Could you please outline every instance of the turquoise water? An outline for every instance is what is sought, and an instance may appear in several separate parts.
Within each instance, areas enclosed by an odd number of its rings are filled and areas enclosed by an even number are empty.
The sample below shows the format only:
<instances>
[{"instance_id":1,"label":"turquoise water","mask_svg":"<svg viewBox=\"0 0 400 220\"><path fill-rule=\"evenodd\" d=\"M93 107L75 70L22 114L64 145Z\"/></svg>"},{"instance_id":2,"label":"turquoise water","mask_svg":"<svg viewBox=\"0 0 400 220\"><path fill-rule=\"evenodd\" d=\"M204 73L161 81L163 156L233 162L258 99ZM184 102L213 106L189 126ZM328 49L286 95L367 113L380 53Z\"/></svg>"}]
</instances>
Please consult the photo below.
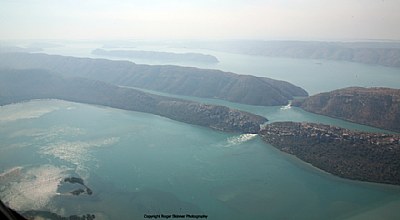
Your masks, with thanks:
<instances>
[{"instance_id":1,"label":"turquoise water","mask_svg":"<svg viewBox=\"0 0 400 220\"><path fill-rule=\"evenodd\" d=\"M287 108L283 106L272 106L268 107L264 106L256 106L237 103L221 100L209 98L189 97L191 96L174 95L166 93L132 87L132 88L158 95L171 97L194 101L202 103L210 104L227 106L231 108L237 109L266 117L269 121L266 123L271 123L279 121L286 121L303 122L303 121L319 123L328 124L354 130L369 132L394 133L394 132L368 126L353 123L338 119L333 118L311 113L303 110L299 108L293 107Z\"/></svg>"},{"instance_id":2,"label":"turquoise water","mask_svg":"<svg viewBox=\"0 0 400 220\"><path fill-rule=\"evenodd\" d=\"M355 217L369 211L373 212L369 216L391 213L394 217L386 219L397 219L400 215L399 209L400 187L344 180L315 169L291 156L285 154L266 144L257 136L226 133L178 122L155 115L53 100L38 100L29 102L0 107L1 129L0 167L3 171L18 166L22 169L14 178L14 182L2 179L1 197L13 207L22 210L31 207L48 210L66 215L93 213L100 219L144 219L144 214L205 214L211 219L339 219ZM59 179L69 175L77 175L83 178L88 186L95 192L92 196L85 195L76 197L56 194L55 189ZM308 120L311 116L290 108L284 115L287 120ZM274 107L266 109L272 121L279 120L273 113L277 114L283 110Z\"/></svg>"}]
</instances>

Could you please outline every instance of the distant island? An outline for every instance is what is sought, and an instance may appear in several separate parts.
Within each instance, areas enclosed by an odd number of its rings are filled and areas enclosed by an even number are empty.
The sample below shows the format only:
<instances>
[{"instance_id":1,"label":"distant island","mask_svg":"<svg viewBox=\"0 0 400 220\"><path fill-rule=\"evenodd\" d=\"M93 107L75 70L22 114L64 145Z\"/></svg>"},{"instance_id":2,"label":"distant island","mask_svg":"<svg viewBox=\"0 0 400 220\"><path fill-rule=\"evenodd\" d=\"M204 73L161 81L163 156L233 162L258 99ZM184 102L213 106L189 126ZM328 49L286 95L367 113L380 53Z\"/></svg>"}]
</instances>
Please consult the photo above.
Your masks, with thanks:
<instances>
[{"instance_id":1,"label":"distant island","mask_svg":"<svg viewBox=\"0 0 400 220\"><path fill-rule=\"evenodd\" d=\"M292 103L293 106L297 106L307 111L328 116L342 119L361 124L368 125L392 131L400 132L400 89L382 88L373 88L352 87L319 94L300 100L294 100Z\"/></svg>"},{"instance_id":2,"label":"distant island","mask_svg":"<svg viewBox=\"0 0 400 220\"><path fill-rule=\"evenodd\" d=\"M50 71L55 74L73 77L82 77L90 79L97 80L121 86L135 87L174 94L207 98L213 98L246 104L266 106L276 106L285 105L296 96L308 96L308 93L303 89L287 82L263 77L257 77L249 75L242 75L216 70L168 65L141 65L126 61L114 61L103 59L80 58L54 55L21 53L0 53L0 67L8 68L27 69L45 69Z\"/></svg>"},{"instance_id":3,"label":"distant island","mask_svg":"<svg viewBox=\"0 0 400 220\"><path fill-rule=\"evenodd\" d=\"M337 42L315 41L259 41L251 40L247 41L243 40L238 40L236 41L207 41L191 42L183 45L192 48L205 49L235 53L261 56L284 57L306 59L319 59L356 62L360 63L387 66L400 68L400 42Z\"/></svg>"},{"instance_id":4,"label":"distant island","mask_svg":"<svg viewBox=\"0 0 400 220\"><path fill-rule=\"evenodd\" d=\"M76 77L63 77L59 75L51 73L45 70L35 69L20 70L4 69L0 69L0 105L2 105L35 99L57 99L75 102L98 105L107 106L120 109L150 113L166 117L174 120L207 127L222 131L246 133L257 133L260 129L260 125L266 122L266 118L249 113L222 106L211 105L167 97L150 94L134 89L121 87L100 81Z\"/></svg>"},{"instance_id":5,"label":"distant island","mask_svg":"<svg viewBox=\"0 0 400 220\"><path fill-rule=\"evenodd\" d=\"M104 56L118 57L123 58L133 58L163 61L178 62L191 62L212 63L218 63L219 61L215 56L197 53L183 53L163 52L155 51L133 50L112 50L96 49L92 51L92 54Z\"/></svg>"},{"instance_id":6,"label":"distant island","mask_svg":"<svg viewBox=\"0 0 400 220\"><path fill-rule=\"evenodd\" d=\"M314 166L337 176L349 179L372 182L400 185L400 135L369 133L353 131L333 126L311 123L281 122L276 122L265 126L260 132L260 134L263 140L284 152L294 155L300 159L313 165Z\"/></svg>"}]
</instances>

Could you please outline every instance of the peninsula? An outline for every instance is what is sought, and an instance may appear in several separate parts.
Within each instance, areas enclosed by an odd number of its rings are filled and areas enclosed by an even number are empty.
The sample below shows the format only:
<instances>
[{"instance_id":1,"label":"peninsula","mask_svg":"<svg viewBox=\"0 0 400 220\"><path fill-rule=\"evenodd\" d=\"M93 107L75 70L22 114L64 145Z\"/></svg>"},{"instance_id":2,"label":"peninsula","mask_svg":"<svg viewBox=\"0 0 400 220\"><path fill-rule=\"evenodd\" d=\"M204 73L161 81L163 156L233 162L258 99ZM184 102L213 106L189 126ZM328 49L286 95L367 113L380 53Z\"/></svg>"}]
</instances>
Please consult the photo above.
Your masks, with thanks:
<instances>
[{"instance_id":1,"label":"peninsula","mask_svg":"<svg viewBox=\"0 0 400 220\"><path fill-rule=\"evenodd\" d=\"M2 105L35 99L57 99L75 102L106 106L121 109L155 114L179 121L212 128L218 130L231 132L250 133L258 133L261 124L265 123L267 119L260 116L222 106L205 104L173 98L155 95L147 93L134 89L121 87L100 81L76 77L63 77L59 75L51 73L45 70L33 69L22 70L0 69L0 105Z\"/></svg>"},{"instance_id":2,"label":"peninsula","mask_svg":"<svg viewBox=\"0 0 400 220\"><path fill-rule=\"evenodd\" d=\"M345 178L355 180L391 184L400 185L400 135L371 133L353 131L333 126L313 123L277 122L265 126L260 132L260 134L263 140L282 151L294 155L300 159L311 164L316 167L335 175Z\"/></svg>"},{"instance_id":3,"label":"peninsula","mask_svg":"<svg viewBox=\"0 0 400 220\"><path fill-rule=\"evenodd\" d=\"M27 69L45 69L50 71L54 74L70 77L81 77L105 82L120 86L134 87L180 95L208 98L215 98L235 102L254 105L275 106L285 105L296 96L308 96L307 92L303 89L287 82L263 77L258 77L247 75L240 75L218 70L204 69L167 65L141 65L126 61L116 61L101 59L80 58L54 55L21 53L0 53L0 67L6 68Z\"/></svg>"},{"instance_id":4,"label":"peninsula","mask_svg":"<svg viewBox=\"0 0 400 220\"><path fill-rule=\"evenodd\" d=\"M351 87L319 94L300 100L294 100L291 105L299 107L305 110L314 113L342 119L353 122L367 125L393 131L400 132L400 89Z\"/></svg>"}]
</instances>

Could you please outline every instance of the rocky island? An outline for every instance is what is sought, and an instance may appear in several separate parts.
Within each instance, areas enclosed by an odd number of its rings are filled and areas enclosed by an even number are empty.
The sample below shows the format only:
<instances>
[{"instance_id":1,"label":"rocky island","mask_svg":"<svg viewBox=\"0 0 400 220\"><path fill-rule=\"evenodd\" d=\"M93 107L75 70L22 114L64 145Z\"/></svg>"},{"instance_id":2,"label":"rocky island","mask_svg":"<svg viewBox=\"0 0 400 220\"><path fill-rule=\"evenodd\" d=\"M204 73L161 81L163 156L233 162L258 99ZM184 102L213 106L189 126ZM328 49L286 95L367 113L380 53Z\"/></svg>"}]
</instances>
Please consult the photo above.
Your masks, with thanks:
<instances>
[{"instance_id":1,"label":"rocky island","mask_svg":"<svg viewBox=\"0 0 400 220\"><path fill-rule=\"evenodd\" d=\"M204 69L167 65L141 65L126 61L116 61L101 59L80 58L54 55L21 53L0 53L0 67L6 68L27 69L45 69L50 71L54 74L70 77L81 77L105 82L120 86L136 87L146 89L180 95L208 98L215 98L235 102L254 105L275 106L285 105L296 96L308 96L307 92L303 89L287 82L263 77L258 77L247 75L240 75L218 70Z\"/></svg>"},{"instance_id":2,"label":"rocky island","mask_svg":"<svg viewBox=\"0 0 400 220\"><path fill-rule=\"evenodd\" d=\"M80 195L80 194L85 192L89 195L92 195L92 190L84 184L84 180L82 178L76 177L68 177L64 179L64 182L68 182L74 184L76 183L81 185L85 187L85 189L81 189L81 188L75 190L71 192L69 192L73 195Z\"/></svg>"},{"instance_id":3,"label":"rocky island","mask_svg":"<svg viewBox=\"0 0 400 220\"><path fill-rule=\"evenodd\" d=\"M222 106L205 104L173 98L150 94L134 89L121 87L100 81L76 77L63 77L59 75L51 73L45 70L33 69L22 70L0 69L0 105L8 104L35 99L57 99L75 102L106 106L126 110L136 111L154 114L162 116L179 121L212 128L218 130L231 132L250 133L258 133L261 124L265 123L267 119L260 116Z\"/></svg>"},{"instance_id":4,"label":"rocky island","mask_svg":"<svg viewBox=\"0 0 400 220\"><path fill-rule=\"evenodd\" d=\"M345 178L355 180L391 184L400 185L400 135L396 134L372 133L359 132L328 125L309 123L283 122L276 122L265 126L260 132L260 134L263 140L284 152L294 155L300 159L311 164L316 167L335 175Z\"/></svg>"},{"instance_id":5,"label":"rocky island","mask_svg":"<svg viewBox=\"0 0 400 220\"><path fill-rule=\"evenodd\" d=\"M182 53L164 52L154 51L132 50L112 50L96 49L91 52L95 55L105 56L125 58L131 58L146 59L159 61L184 62L191 62L212 63L218 63L219 61L215 56L197 53Z\"/></svg>"},{"instance_id":6,"label":"rocky island","mask_svg":"<svg viewBox=\"0 0 400 220\"><path fill-rule=\"evenodd\" d=\"M380 128L393 131L400 132L400 89L382 88L372 88L350 87L329 92L319 94L300 100L294 100L291 105L300 107L305 110L314 113L342 119L361 124L363 124Z\"/></svg>"}]
</instances>

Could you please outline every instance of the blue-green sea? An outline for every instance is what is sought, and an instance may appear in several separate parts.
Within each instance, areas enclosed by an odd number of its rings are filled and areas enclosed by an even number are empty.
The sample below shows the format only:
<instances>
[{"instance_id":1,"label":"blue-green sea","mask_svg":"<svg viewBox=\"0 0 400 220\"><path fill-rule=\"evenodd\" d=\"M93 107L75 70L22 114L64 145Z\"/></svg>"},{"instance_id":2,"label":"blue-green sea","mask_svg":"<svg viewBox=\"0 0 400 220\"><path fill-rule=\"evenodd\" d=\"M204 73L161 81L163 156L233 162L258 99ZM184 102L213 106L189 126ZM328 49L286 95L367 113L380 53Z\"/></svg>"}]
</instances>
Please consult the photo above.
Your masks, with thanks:
<instances>
[{"instance_id":1,"label":"blue-green sea","mask_svg":"<svg viewBox=\"0 0 400 220\"><path fill-rule=\"evenodd\" d=\"M95 214L97 219L149 219L144 216L174 214L207 215L209 219L223 220L248 219L350 219L400 219L400 187L396 186L347 180L333 176L278 150L262 141L257 135L228 133L183 123L155 115L56 100L35 100L0 107L0 198L16 210L46 210L65 216L74 215ZM296 108L250 106L218 100L182 97L198 101L224 105L252 112L266 117L271 121L310 121L336 125L352 129L380 132L384 131L374 128L305 112ZM93 191L92 195L83 194L76 196L60 193L57 188L64 177L80 176ZM394 80L400 81L399 69L344 63L343 70L349 65L360 66L371 71L376 68L389 79L383 86L391 86ZM329 90L328 85L337 89L350 82L336 83L332 81L315 78L315 83L303 81L310 84L309 91ZM219 57L220 65L235 67ZM322 68L325 64L319 65L312 62L308 67ZM265 70L252 67L258 70L247 74L261 74ZM266 63L278 58L263 58ZM243 59L243 65L252 65ZM286 63L280 67L282 72L286 67ZM291 78L290 74L281 78ZM250 59L263 59L258 56ZM236 72L243 73L239 67Z\"/></svg>"},{"instance_id":2,"label":"blue-green sea","mask_svg":"<svg viewBox=\"0 0 400 220\"><path fill-rule=\"evenodd\" d=\"M35 100L1 107L1 147L0 166L5 170L15 167L21 167L19 171L7 178L15 181L8 182L3 178L1 197L13 207L23 210L29 207L47 210L65 215L95 213L98 218L113 219L143 219L145 214L206 214L211 219L340 219L349 218L371 211L378 216L387 215L399 216L400 194L400 187L345 180L318 170L289 155L285 154L266 144L257 136L246 134L225 133L198 126L194 126L149 114L54 100ZM60 178L71 175L82 177L95 194L85 196L57 195L56 187ZM312 115L295 108L285 110L275 107L264 107L272 122L284 115L287 120L308 120ZM349 123L343 122L343 125L349 127ZM318 121L323 116L315 116ZM331 119L336 124L341 121Z\"/></svg>"}]
</instances>

